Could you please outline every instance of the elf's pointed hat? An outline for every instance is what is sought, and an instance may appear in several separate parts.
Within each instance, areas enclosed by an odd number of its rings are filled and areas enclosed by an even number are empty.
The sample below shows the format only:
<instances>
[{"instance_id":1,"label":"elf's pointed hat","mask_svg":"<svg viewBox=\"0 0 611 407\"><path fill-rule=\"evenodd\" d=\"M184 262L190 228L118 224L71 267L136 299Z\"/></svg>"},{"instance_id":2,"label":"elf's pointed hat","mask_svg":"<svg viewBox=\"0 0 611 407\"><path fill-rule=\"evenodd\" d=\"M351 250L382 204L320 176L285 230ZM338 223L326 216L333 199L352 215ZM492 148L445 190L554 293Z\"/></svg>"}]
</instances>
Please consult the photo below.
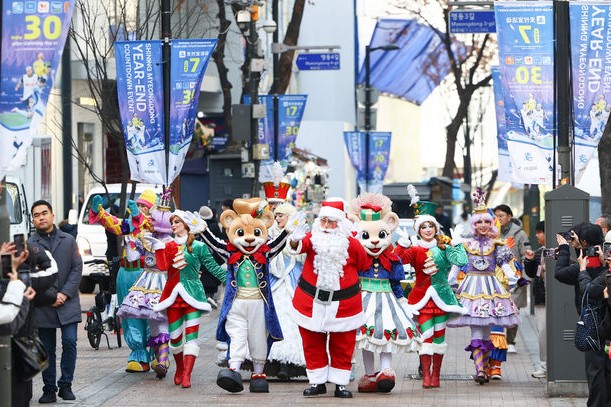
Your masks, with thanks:
<instances>
[{"instance_id":1,"label":"elf's pointed hat","mask_svg":"<svg viewBox=\"0 0 611 407\"><path fill-rule=\"evenodd\" d=\"M266 199L269 203L280 203L285 202L291 186L290 184L282 181L285 174L280 162L275 162L272 168L270 177L262 182Z\"/></svg>"}]
</instances>

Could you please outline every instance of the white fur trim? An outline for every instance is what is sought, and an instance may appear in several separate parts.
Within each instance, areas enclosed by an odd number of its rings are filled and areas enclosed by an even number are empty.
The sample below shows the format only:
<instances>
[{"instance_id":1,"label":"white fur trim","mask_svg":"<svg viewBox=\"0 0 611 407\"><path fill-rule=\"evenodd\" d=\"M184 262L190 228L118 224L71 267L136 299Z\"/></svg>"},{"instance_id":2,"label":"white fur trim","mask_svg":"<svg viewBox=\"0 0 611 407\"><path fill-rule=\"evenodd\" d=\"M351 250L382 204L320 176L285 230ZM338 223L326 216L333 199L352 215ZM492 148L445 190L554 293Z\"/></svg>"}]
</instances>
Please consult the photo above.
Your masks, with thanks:
<instances>
[{"instance_id":1,"label":"white fur trim","mask_svg":"<svg viewBox=\"0 0 611 407\"><path fill-rule=\"evenodd\" d=\"M319 218L326 217L337 220L341 220L342 219L346 216L344 212L336 208L329 206L322 206L319 212L318 216Z\"/></svg>"},{"instance_id":2,"label":"white fur trim","mask_svg":"<svg viewBox=\"0 0 611 407\"><path fill-rule=\"evenodd\" d=\"M437 221L433 216L429 215L417 215L415 219L414 225L414 229L417 235L419 234L419 229L423 222L430 222L434 224L436 226L437 230L437 234L439 234L441 229L441 227Z\"/></svg>"},{"instance_id":3,"label":"white fur trim","mask_svg":"<svg viewBox=\"0 0 611 407\"><path fill-rule=\"evenodd\" d=\"M291 310L291 316L296 324L309 330L315 332L344 332L357 329L365 322L366 318L365 314L361 312L349 317L341 318L336 317L339 306L339 301L332 301L331 305L327 306L313 302L312 318L302 314L293 307Z\"/></svg>"},{"instance_id":4,"label":"white fur trim","mask_svg":"<svg viewBox=\"0 0 611 407\"><path fill-rule=\"evenodd\" d=\"M350 370L337 369L333 367L329 367L328 381L335 384L339 385L344 386L348 385L350 380Z\"/></svg>"},{"instance_id":5,"label":"white fur trim","mask_svg":"<svg viewBox=\"0 0 611 407\"><path fill-rule=\"evenodd\" d=\"M432 343L422 343L419 351L420 355L433 355L435 352L435 348Z\"/></svg>"},{"instance_id":6,"label":"white fur trim","mask_svg":"<svg viewBox=\"0 0 611 407\"><path fill-rule=\"evenodd\" d=\"M414 304L410 304L414 309L418 310L422 309L431 299L442 311L449 313L454 313L464 315L468 313L468 310L464 307L456 305L449 305L444 302L439 296L437 292L433 286L429 286L427 290L421 300Z\"/></svg>"},{"instance_id":7,"label":"white fur trim","mask_svg":"<svg viewBox=\"0 0 611 407\"><path fill-rule=\"evenodd\" d=\"M202 311L207 312L211 312L211 306L206 302L201 302L194 299L187 291L180 281L173 289L169 297L154 306L154 311L161 311L166 309L172 305L176 300L179 293L184 301L191 306Z\"/></svg>"},{"instance_id":8,"label":"white fur trim","mask_svg":"<svg viewBox=\"0 0 611 407\"><path fill-rule=\"evenodd\" d=\"M448 346L447 343L445 343L437 344L433 343L433 350L435 354L445 354Z\"/></svg>"},{"instance_id":9,"label":"white fur trim","mask_svg":"<svg viewBox=\"0 0 611 407\"><path fill-rule=\"evenodd\" d=\"M184 344L184 355L192 355L196 357L198 357L200 349L197 343L188 342Z\"/></svg>"},{"instance_id":10,"label":"white fur trim","mask_svg":"<svg viewBox=\"0 0 611 407\"><path fill-rule=\"evenodd\" d=\"M310 384L313 385L324 384L328 381L329 373L329 366L325 366L325 367L317 369L306 369L307 376Z\"/></svg>"}]
</instances>

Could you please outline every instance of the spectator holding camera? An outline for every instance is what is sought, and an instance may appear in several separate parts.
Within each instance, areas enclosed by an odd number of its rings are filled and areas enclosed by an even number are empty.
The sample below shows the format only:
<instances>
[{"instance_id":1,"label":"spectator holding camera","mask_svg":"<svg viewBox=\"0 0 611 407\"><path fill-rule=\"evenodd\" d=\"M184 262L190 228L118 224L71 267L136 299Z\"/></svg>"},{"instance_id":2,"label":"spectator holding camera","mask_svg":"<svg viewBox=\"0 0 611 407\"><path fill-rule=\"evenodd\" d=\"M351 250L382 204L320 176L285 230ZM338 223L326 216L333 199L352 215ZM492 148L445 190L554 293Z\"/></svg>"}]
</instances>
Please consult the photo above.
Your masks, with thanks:
<instances>
[{"instance_id":1,"label":"spectator holding camera","mask_svg":"<svg viewBox=\"0 0 611 407\"><path fill-rule=\"evenodd\" d=\"M568 242L562 235L558 234L557 239L559 245L558 250L555 278L560 282L575 286L575 301L577 313L581 314L581 304L584 293L588 294L588 303L598 307L604 307L605 276L607 269L603 263L601 247L604 239L603 232L599 225L589 224L581 224L576 234L574 229L572 235L574 240L578 240L579 252L576 262L571 264ZM601 350L584 351L586 374L589 393L587 406L611 406L611 361L602 348Z\"/></svg>"},{"instance_id":2,"label":"spectator holding camera","mask_svg":"<svg viewBox=\"0 0 611 407\"><path fill-rule=\"evenodd\" d=\"M545 298L545 253L549 252L554 253L554 249L545 249L545 221L539 221L535 227L535 234L538 243L541 247L535 251L528 249L525 251L524 262L524 270L526 274L532 281L532 289L534 301L534 312L539 342L539 368L531 375L536 378L542 378L546 377L546 358L547 354L546 343L546 321Z\"/></svg>"},{"instance_id":3,"label":"spectator holding camera","mask_svg":"<svg viewBox=\"0 0 611 407\"><path fill-rule=\"evenodd\" d=\"M7 279L0 280L0 296L1 300L0 307L0 334L21 337L28 334L33 310L32 302L36 294L35 290L20 280L19 268L27 261L29 254L27 247L16 256L16 247L14 243L4 243L0 248L0 255L11 255L12 260L11 271L6 274ZM16 368L13 359L11 369L12 374L11 383L11 407L28 407L32 394L32 380L23 381L16 376Z\"/></svg>"},{"instance_id":4,"label":"spectator holding camera","mask_svg":"<svg viewBox=\"0 0 611 407\"><path fill-rule=\"evenodd\" d=\"M15 252L15 247L14 243L3 243L0 249L0 255L12 255L12 270L5 275L9 278L0 280L0 325L12 324L19 315L21 310L25 310L24 315L29 310L29 301L34 298L35 292L31 287L27 287L19 278L18 267L24 262L27 257L27 251L23 251L19 256L14 256ZM12 325L21 326L23 322ZM9 327L1 327L6 331Z\"/></svg>"}]
</instances>

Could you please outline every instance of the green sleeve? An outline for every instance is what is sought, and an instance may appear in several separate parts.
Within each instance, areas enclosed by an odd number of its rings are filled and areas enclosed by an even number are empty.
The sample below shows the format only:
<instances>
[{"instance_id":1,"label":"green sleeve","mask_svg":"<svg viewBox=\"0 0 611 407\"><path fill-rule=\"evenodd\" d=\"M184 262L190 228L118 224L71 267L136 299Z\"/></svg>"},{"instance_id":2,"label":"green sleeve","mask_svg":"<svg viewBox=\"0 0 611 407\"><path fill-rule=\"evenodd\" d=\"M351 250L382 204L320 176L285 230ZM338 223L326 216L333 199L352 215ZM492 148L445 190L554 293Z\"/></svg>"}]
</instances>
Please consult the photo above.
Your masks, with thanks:
<instances>
[{"instance_id":1,"label":"green sleeve","mask_svg":"<svg viewBox=\"0 0 611 407\"><path fill-rule=\"evenodd\" d=\"M448 245L446 248L446 255L450 263L459 267L465 266L468 262L468 257L464 245L460 244L456 246L452 246Z\"/></svg>"},{"instance_id":2,"label":"green sleeve","mask_svg":"<svg viewBox=\"0 0 611 407\"><path fill-rule=\"evenodd\" d=\"M205 244L200 242L201 243L196 246L196 250L193 251L197 253L197 256L200 261L206 268L211 274L221 281L225 281L226 279L227 272L222 269L214 259L208 248Z\"/></svg>"}]
</instances>

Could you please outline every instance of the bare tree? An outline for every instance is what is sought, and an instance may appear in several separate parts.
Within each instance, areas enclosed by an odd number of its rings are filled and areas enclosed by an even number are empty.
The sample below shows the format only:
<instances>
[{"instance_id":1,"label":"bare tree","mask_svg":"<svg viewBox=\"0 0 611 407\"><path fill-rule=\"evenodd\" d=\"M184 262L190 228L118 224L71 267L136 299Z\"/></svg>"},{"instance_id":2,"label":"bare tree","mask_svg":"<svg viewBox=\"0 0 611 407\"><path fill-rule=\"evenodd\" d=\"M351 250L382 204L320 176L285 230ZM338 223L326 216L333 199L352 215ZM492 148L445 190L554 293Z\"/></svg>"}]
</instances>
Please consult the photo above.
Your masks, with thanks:
<instances>
[{"instance_id":1,"label":"bare tree","mask_svg":"<svg viewBox=\"0 0 611 407\"><path fill-rule=\"evenodd\" d=\"M274 82L270 90L269 94L284 94L290 82L295 51L292 49L281 54L278 63L279 77L278 83ZM301 23L305 6L305 0L295 0L290 21L287 28L283 42L284 45L294 46L298 44Z\"/></svg>"},{"instance_id":2,"label":"bare tree","mask_svg":"<svg viewBox=\"0 0 611 407\"><path fill-rule=\"evenodd\" d=\"M441 81L440 72L446 72L449 67L450 75L445 81L451 91L456 93L459 103L455 110L450 112L450 122L446 127L446 137L447 143L445 160L442 175L449 178L453 178L456 170L455 155L459 132L469 114L469 108L476 90L490 85L491 77L489 62L496 53L495 42L489 34L476 34L462 37L460 44L448 30L448 0L396 0L392 5L397 8L408 11L433 30L442 42L445 55L439 53L430 57L428 66L424 68L423 75L427 76L439 83ZM465 143L473 143L467 133ZM444 21L443 25L433 23L432 20ZM443 19L439 18L435 13L443 13ZM446 66L441 69L444 63Z\"/></svg>"}]
</instances>

